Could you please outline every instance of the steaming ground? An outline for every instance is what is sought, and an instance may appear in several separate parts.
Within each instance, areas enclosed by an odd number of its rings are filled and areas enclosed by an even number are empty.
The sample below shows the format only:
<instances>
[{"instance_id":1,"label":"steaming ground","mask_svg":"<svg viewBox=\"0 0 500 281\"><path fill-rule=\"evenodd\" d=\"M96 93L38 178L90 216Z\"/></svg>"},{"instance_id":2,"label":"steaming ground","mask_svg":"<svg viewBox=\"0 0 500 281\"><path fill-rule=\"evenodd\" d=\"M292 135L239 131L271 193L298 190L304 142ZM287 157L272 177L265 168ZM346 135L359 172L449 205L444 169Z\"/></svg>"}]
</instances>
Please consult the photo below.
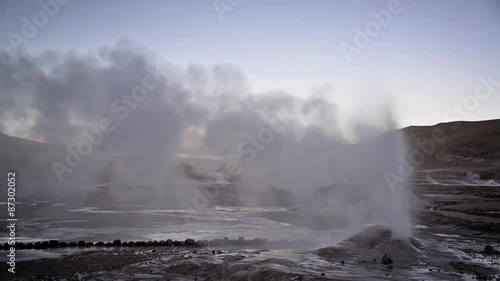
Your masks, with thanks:
<instances>
[{"instance_id":1,"label":"steaming ground","mask_svg":"<svg viewBox=\"0 0 500 281\"><path fill-rule=\"evenodd\" d=\"M390 100L380 96L375 105L369 104L355 116L340 115L342 105L324 97L330 93L317 93L302 99L279 91L254 93L244 75L238 68L226 64L207 66L193 64L186 66L174 65L150 50L124 40L113 45L87 52L47 50L39 54L1 52L0 58L0 120L0 129L8 134L42 142L24 146L18 141L7 140L0 154L7 165L1 169L16 169L20 174L20 187L16 194L21 201L40 200L68 203L68 208L94 207L81 202L99 185L115 185L109 196L105 193L94 195L112 200L111 206L127 205L143 195L136 188L144 186L149 208L186 209L202 210L216 203L226 192L198 196L189 185L191 180L204 183L208 180L232 184L235 201L242 206L292 206L311 205L344 210L341 220L350 228L359 229L367 220L388 225L402 237L408 236L411 225L406 193L407 177L389 183L385 175L389 171L397 174L400 159L406 155L406 144L402 133L395 131L397 119L392 113ZM181 155L196 155L195 166L190 170ZM347 186L354 186L364 198L351 198ZM218 160L200 168L202 155ZM303 216L303 223L311 223L310 218ZM365 203L360 213L358 204ZM320 221L315 227L324 227Z\"/></svg>"},{"instance_id":2,"label":"steaming ground","mask_svg":"<svg viewBox=\"0 0 500 281\"><path fill-rule=\"evenodd\" d=\"M386 226L366 224L359 229L346 228L343 222L332 219L340 216L337 210L315 206L251 207L216 205L202 211L181 209L153 208L148 204L131 204L113 203L112 197L105 197L106 190L99 189L87 198L87 204L75 208L64 203L47 201L25 202L19 206L22 227L18 232L20 242L53 239L64 241L111 241L118 238L123 241L184 240L189 237L198 240L207 240L214 245L192 248L162 246L152 247L64 248L48 250L19 250L16 254L18 258L17 275L21 280L46 279L89 280L226 280L461 280L486 279L486 276L500 277L499 256L483 254L486 244L500 249L498 230L500 222L495 216L494 208L500 206L498 187L488 186L462 186L446 187L422 182L415 185L412 201L418 201L422 209L415 213L415 219L418 223L413 229L411 238L400 239ZM254 237L274 240L287 239L281 242L261 245L249 243ZM394 262L388 265L380 264L383 254L390 254ZM230 239L226 245L217 244L224 236ZM235 240L241 235L249 242L242 243ZM483 213L478 212L478 206L483 206Z\"/></svg>"},{"instance_id":3,"label":"steaming ground","mask_svg":"<svg viewBox=\"0 0 500 281\"><path fill-rule=\"evenodd\" d=\"M496 258L481 259L480 252L486 243L498 248L498 192L490 181L486 188L481 181L456 189L436 188L432 183L443 183L430 171L414 194L408 186L412 171L407 162L407 138L397 128L397 117L392 115L391 101L380 97L376 106L370 104L354 116L340 115L342 105L324 97L327 92L300 99L282 92L254 93L242 72L231 65L202 66L198 65L178 66L166 61L155 53L125 40L114 45L87 52L47 50L40 54L0 52L0 130L9 135L0 134L0 170L15 170L18 175L16 198L19 241L49 240L76 241L199 239L246 238L287 239L277 247L215 246L196 250L180 247L149 249L142 248L18 251L20 279L112 280L118 279L187 280L218 280L397 279L452 280L497 274ZM379 261L387 251L396 258L392 266L381 265ZM366 228L381 224L372 238Z\"/></svg>"}]
</instances>

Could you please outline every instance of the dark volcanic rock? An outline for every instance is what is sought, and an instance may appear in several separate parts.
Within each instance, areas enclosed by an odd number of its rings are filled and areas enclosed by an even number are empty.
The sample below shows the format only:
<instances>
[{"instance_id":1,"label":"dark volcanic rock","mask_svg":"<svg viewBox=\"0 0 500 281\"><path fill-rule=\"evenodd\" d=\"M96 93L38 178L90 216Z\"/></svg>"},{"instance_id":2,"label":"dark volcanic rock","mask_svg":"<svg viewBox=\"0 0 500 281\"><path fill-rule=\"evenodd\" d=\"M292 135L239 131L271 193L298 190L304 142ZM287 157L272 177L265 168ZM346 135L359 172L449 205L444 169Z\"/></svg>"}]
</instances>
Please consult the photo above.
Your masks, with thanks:
<instances>
[{"instance_id":1,"label":"dark volcanic rock","mask_svg":"<svg viewBox=\"0 0 500 281\"><path fill-rule=\"evenodd\" d=\"M391 264L393 261L393 260L391 256L392 255L386 254L381 258L381 263L387 265L387 264Z\"/></svg>"},{"instance_id":2,"label":"dark volcanic rock","mask_svg":"<svg viewBox=\"0 0 500 281\"><path fill-rule=\"evenodd\" d=\"M87 242L85 245L88 247L94 246L94 243L92 242Z\"/></svg>"},{"instance_id":3,"label":"dark volcanic rock","mask_svg":"<svg viewBox=\"0 0 500 281\"><path fill-rule=\"evenodd\" d=\"M184 242L182 241L175 240L174 242L173 240L173 245L176 246L184 246Z\"/></svg>"},{"instance_id":4,"label":"dark volcanic rock","mask_svg":"<svg viewBox=\"0 0 500 281\"><path fill-rule=\"evenodd\" d=\"M171 239L167 239L166 241L166 245L169 246L173 246L173 241Z\"/></svg>"},{"instance_id":5,"label":"dark volcanic rock","mask_svg":"<svg viewBox=\"0 0 500 281\"><path fill-rule=\"evenodd\" d=\"M41 249L45 249L49 248L49 243L48 241L44 241L40 243L40 247Z\"/></svg>"},{"instance_id":6,"label":"dark volcanic rock","mask_svg":"<svg viewBox=\"0 0 500 281\"><path fill-rule=\"evenodd\" d=\"M16 243L17 250L18 249L24 249L26 248L26 244L22 242L20 242Z\"/></svg>"},{"instance_id":7,"label":"dark volcanic rock","mask_svg":"<svg viewBox=\"0 0 500 281\"><path fill-rule=\"evenodd\" d=\"M237 240L237 244L240 245L244 245L246 241L245 241L244 237L239 237Z\"/></svg>"},{"instance_id":8,"label":"dark volcanic rock","mask_svg":"<svg viewBox=\"0 0 500 281\"><path fill-rule=\"evenodd\" d=\"M195 244L196 244L194 239L189 238L185 240L184 243L186 246L195 246Z\"/></svg>"},{"instance_id":9,"label":"dark volcanic rock","mask_svg":"<svg viewBox=\"0 0 500 281\"><path fill-rule=\"evenodd\" d=\"M69 246L69 244L65 242L60 242L59 245L59 247L65 248Z\"/></svg>"},{"instance_id":10,"label":"dark volcanic rock","mask_svg":"<svg viewBox=\"0 0 500 281\"><path fill-rule=\"evenodd\" d=\"M153 241L149 241L145 244L148 246L153 246Z\"/></svg>"},{"instance_id":11,"label":"dark volcanic rock","mask_svg":"<svg viewBox=\"0 0 500 281\"><path fill-rule=\"evenodd\" d=\"M259 238L254 238L256 239L252 239L250 242L250 244L255 246L258 245L262 244L262 240Z\"/></svg>"},{"instance_id":12,"label":"dark volcanic rock","mask_svg":"<svg viewBox=\"0 0 500 281\"><path fill-rule=\"evenodd\" d=\"M164 240L160 240L159 242L159 246L166 246L166 241Z\"/></svg>"},{"instance_id":13,"label":"dark volcanic rock","mask_svg":"<svg viewBox=\"0 0 500 281\"><path fill-rule=\"evenodd\" d=\"M203 246L201 247L205 246L208 246L208 243L204 241L200 240L197 240L195 243L196 246Z\"/></svg>"},{"instance_id":14,"label":"dark volcanic rock","mask_svg":"<svg viewBox=\"0 0 500 281\"><path fill-rule=\"evenodd\" d=\"M81 240L77 243L78 248L79 247L85 247L85 241Z\"/></svg>"},{"instance_id":15,"label":"dark volcanic rock","mask_svg":"<svg viewBox=\"0 0 500 281\"><path fill-rule=\"evenodd\" d=\"M59 241L55 240L49 240L49 247L51 248L55 248L59 247Z\"/></svg>"},{"instance_id":16,"label":"dark volcanic rock","mask_svg":"<svg viewBox=\"0 0 500 281\"><path fill-rule=\"evenodd\" d=\"M111 242L107 242L103 245L106 247L110 247L113 246L113 243Z\"/></svg>"},{"instance_id":17,"label":"dark volcanic rock","mask_svg":"<svg viewBox=\"0 0 500 281\"><path fill-rule=\"evenodd\" d=\"M76 247L79 245L75 242L70 242L69 245L69 247Z\"/></svg>"},{"instance_id":18,"label":"dark volcanic rock","mask_svg":"<svg viewBox=\"0 0 500 281\"><path fill-rule=\"evenodd\" d=\"M212 246L219 246L223 245L223 240L221 239L213 239L209 241L209 244Z\"/></svg>"},{"instance_id":19,"label":"dark volcanic rock","mask_svg":"<svg viewBox=\"0 0 500 281\"><path fill-rule=\"evenodd\" d=\"M489 255L495 255L500 254L500 251L499 251L495 249L490 245L486 245L488 246L485 246L483 253Z\"/></svg>"},{"instance_id":20,"label":"dark volcanic rock","mask_svg":"<svg viewBox=\"0 0 500 281\"><path fill-rule=\"evenodd\" d=\"M113 241L112 244L114 246L120 246L121 244L121 240L117 239Z\"/></svg>"},{"instance_id":21,"label":"dark volcanic rock","mask_svg":"<svg viewBox=\"0 0 500 281\"><path fill-rule=\"evenodd\" d=\"M96 243L95 242L95 246L103 246L106 244L104 242L100 241Z\"/></svg>"},{"instance_id":22,"label":"dark volcanic rock","mask_svg":"<svg viewBox=\"0 0 500 281\"><path fill-rule=\"evenodd\" d=\"M33 243L29 242L31 243L27 243L26 246L27 249L33 249L34 246Z\"/></svg>"},{"instance_id":23,"label":"dark volcanic rock","mask_svg":"<svg viewBox=\"0 0 500 281\"><path fill-rule=\"evenodd\" d=\"M155 240L153 242L153 246L158 246L159 245L159 241Z\"/></svg>"}]
</instances>

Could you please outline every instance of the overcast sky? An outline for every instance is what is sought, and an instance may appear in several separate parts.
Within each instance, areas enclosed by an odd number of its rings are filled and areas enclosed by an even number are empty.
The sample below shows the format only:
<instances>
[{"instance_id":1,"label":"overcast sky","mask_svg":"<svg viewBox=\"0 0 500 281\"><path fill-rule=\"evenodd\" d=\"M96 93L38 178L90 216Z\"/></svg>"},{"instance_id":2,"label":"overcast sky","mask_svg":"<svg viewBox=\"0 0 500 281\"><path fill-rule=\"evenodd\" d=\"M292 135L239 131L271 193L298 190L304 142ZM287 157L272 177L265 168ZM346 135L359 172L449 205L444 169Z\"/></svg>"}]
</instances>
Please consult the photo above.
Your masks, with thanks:
<instances>
[{"instance_id":1,"label":"overcast sky","mask_svg":"<svg viewBox=\"0 0 500 281\"><path fill-rule=\"evenodd\" d=\"M0 49L12 51L12 33L27 39L20 45L28 52L36 53L48 48L65 50L69 49L96 50L103 46L115 44L120 38L127 38L142 46L155 49L167 60L182 65L193 63L205 65L227 63L237 66L245 75L253 92L258 94L273 90L281 90L297 96L322 95L340 105L341 111L353 114L358 108L358 104L377 103L379 98L390 99L401 127L418 124L432 124L455 119L475 120L500 118L500 87L464 114L450 114L448 110L471 99L481 77L500 82L500 1L476 0L404 1L398 6L388 0L346 1L238 0L158 1L70 1L66 4L60 4L57 12L30 38L23 37L23 16L32 23L34 14L44 10L37 1L2 0L0 4ZM389 10L390 19L379 31L368 37L370 42L365 46L355 45L356 28L363 30L375 20L372 13ZM342 48L348 45L353 46L359 51L346 58ZM388 5L396 5L397 12L391 11Z\"/></svg>"}]
</instances>

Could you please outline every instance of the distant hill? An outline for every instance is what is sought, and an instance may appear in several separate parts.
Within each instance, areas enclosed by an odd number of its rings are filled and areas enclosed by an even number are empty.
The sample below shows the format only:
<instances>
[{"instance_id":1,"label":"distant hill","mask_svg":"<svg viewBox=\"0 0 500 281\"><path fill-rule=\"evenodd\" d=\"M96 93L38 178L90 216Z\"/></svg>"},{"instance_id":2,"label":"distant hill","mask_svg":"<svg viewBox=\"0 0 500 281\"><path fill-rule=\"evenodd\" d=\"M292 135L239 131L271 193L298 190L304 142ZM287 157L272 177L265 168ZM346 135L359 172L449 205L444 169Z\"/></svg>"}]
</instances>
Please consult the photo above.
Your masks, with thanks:
<instances>
[{"instance_id":1,"label":"distant hill","mask_svg":"<svg viewBox=\"0 0 500 281\"><path fill-rule=\"evenodd\" d=\"M56 152L62 152L57 147L38 142L27 140L26 139L9 136L0 132L0 170L6 171L7 170L16 170L22 168L32 168L51 169L50 167L51 155Z\"/></svg>"},{"instance_id":2,"label":"distant hill","mask_svg":"<svg viewBox=\"0 0 500 281\"><path fill-rule=\"evenodd\" d=\"M427 143L431 142L435 145L435 150L431 155L427 156L424 164L421 168L427 169L450 167L496 166L500 167L500 119L494 120L467 122L463 121L457 122L442 123L431 126L411 126L399 130L406 138L410 151L419 148L418 143ZM9 136L0 132L0 170L24 168L35 168L44 171L51 170L50 162L63 159L66 151L61 147ZM447 138L443 143L432 142L433 132L440 132ZM396 133L398 131L393 131L376 138L375 141L384 142L384 135Z\"/></svg>"},{"instance_id":3,"label":"distant hill","mask_svg":"<svg viewBox=\"0 0 500 281\"><path fill-rule=\"evenodd\" d=\"M457 122L441 123L431 126L412 126L401 129L406 138L411 149L419 149L419 143L432 143L436 145L434 153L428 157L426 157L425 168L433 168L453 166L473 166L500 165L500 119L495 120L479 121L467 122L463 121ZM445 142L439 143L433 141L433 131L435 135L439 133L446 137Z\"/></svg>"}]
</instances>

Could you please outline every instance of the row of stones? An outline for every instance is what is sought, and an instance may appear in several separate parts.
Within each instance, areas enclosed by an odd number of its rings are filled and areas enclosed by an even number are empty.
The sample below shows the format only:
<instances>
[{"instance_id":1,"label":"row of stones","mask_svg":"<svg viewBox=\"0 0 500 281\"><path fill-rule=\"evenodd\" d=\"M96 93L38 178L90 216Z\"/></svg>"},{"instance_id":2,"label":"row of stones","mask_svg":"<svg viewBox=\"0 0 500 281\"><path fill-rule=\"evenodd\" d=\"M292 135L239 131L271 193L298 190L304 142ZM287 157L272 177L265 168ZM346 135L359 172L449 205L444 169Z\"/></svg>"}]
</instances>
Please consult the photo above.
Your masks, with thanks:
<instances>
[{"instance_id":1,"label":"row of stones","mask_svg":"<svg viewBox=\"0 0 500 281\"><path fill-rule=\"evenodd\" d=\"M30 243L17 242L13 245L6 243L3 246L3 250L10 250L12 247L19 250L26 249L43 249L56 248L79 247L111 247L126 246L130 247L151 246L176 246L193 247L216 246L241 246L245 245L250 246L285 247L289 246L292 242L295 244L299 242L293 242L283 239L276 241L270 241L267 239L262 239L258 238L251 240L246 240L242 237L235 239L231 239L224 237L223 239L203 240L196 240L189 238L183 241L167 239L168 240L140 241L135 241L123 242L118 239L111 242L87 242L83 241L73 242L62 242L55 240L41 241ZM301 245L313 242L300 241Z\"/></svg>"}]
</instances>

